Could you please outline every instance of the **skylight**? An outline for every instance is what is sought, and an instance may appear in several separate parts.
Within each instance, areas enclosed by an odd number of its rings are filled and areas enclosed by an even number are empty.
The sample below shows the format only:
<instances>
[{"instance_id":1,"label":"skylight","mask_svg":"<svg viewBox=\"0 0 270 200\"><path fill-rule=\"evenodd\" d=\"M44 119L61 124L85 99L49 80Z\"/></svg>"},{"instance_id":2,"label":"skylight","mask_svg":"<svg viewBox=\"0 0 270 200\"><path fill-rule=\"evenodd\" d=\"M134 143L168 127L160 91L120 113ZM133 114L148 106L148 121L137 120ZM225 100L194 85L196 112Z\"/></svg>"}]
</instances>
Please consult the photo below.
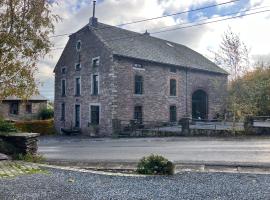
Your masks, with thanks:
<instances>
[{"instance_id":1,"label":"skylight","mask_svg":"<svg viewBox=\"0 0 270 200\"><path fill-rule=\"evenodd\" d=\"M167 45L171 47L174 47L174 45L170 44L172 43L166 42Z\"/></svg>"}]
</instances>

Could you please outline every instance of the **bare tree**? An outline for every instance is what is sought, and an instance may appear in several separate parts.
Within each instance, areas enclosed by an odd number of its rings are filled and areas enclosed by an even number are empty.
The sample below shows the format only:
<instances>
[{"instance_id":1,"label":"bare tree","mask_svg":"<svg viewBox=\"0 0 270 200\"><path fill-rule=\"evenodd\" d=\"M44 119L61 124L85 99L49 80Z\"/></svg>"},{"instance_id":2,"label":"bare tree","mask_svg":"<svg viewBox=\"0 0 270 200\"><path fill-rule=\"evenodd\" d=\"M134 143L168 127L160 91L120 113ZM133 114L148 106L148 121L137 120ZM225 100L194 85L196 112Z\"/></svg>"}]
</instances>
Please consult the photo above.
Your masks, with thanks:
<instances>
[{"instance_id":1,"label":"bare tree","mask_svg":"<svg viewBox=\"0 0 270 200\"><path fill-rule=\"evenodd\" d=\"M219 49L215 54L215 61L218 65L222 67L230 73L230 77L232 81L234 81L241 76L245 72L249 69L250 64L249 59L249 50L244 42L241 41L240 36L239 34L233 32L230 27L229 27L227 31L224 32L221 43Z\"/></svg>"}]
</instances>

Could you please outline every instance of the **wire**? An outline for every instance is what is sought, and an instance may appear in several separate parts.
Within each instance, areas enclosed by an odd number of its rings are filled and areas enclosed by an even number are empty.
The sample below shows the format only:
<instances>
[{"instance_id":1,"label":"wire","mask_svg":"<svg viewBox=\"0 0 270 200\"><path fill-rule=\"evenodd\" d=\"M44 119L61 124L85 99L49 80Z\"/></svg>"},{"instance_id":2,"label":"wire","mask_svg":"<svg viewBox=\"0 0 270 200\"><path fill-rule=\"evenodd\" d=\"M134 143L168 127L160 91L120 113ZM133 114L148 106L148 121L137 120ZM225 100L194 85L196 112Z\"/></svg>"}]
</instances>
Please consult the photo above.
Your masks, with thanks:
<instances>
[{"instance_id":1,"label":"wire","mask_svg":"<svg viewBox=\"0 0 270 200\"><path fill-rule=\"evenodd\" d=\"M191 25L177 28L160 31L152 32L149 34L157 34L167 32L178 30L189 28L193 27L200 26L208 24L215 23L223 21L226 21L232 19L248 16L262 13L269 12L270 10L265 10L261 11L250 13L240 15L236 16L229 17L224 19L220 19L218 20L212 21L196 24ZM120 40L125 39L139 37L145 36L142 34L137 33L139 34L135 36L124 37L111 39L112 40L106 40L105 38L104 42L108 42ZM57 48L53 49L50 50L53 50L64 49L62 48ZM191 23L183 23L186 24L193 24ZM208 20L210 19L205 19ZM181 25L183 24L178 24Z\"/></svg>"},{"instance_id":2,"label":"wire","mask_svg":"<svg viewBox=\"0 0 270 200\"><path fill-rule=\"evenodd\" d=\"M161 16L152 18L148 18L143 20L134 21L132 22L124 23L116 25L117 26L121 26L133 24L138 23L149 21L155 20L158 19L167 17L172 16L178 15L186 13L193 12L210 8L216 7L222 5L228 4L239 1L241 0L232 0L232 1L221 3L199 8L185 11L180 12L166 15ZM55 35L48 37L51 38L60 37L72 34L73 33L65 33L63 34ZM102 28L96 28L96 30L106 29L109 28L113 28L111 27L104 27Z\"/></svg>"}]
</instances>

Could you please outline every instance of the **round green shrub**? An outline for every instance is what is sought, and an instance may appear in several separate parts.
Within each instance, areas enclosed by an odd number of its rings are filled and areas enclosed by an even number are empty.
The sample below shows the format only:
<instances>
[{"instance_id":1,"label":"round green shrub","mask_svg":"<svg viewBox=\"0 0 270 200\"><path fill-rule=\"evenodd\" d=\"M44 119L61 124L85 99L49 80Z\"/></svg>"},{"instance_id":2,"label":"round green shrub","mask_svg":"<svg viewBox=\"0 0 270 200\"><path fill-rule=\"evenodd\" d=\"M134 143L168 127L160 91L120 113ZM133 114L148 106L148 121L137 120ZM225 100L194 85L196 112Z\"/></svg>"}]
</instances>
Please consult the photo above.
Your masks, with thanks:
<instances>
[{"instance_id":1,"label":"round green shrub","mask_svg":"<svg viewBox=\"0 0 270 200\"><path fill-rule=\"evenodd\" d=\"M139 162L137 166L137 172L141 174L156 175L173 175L174 173L175 165L170 161L162 156L153 154L147 157L143 157Z\"/></svg>"},{"instance_id":2,"label":"round green shrub","mask_svg":"<svg viewBox=\"0 0 270 200\"><path fill-rule=\"evenodd\" d=\"M15 132L17 131L15 125L13 123L9 122L6 121L0 118L0 132L6 133L11 132Z\"/></svg>"},{"instance_id":3,"label":"round green shrub","mask_svg":"<svg viewBox=\"0 0 270 200\"><path fill-rule=\"evenodd\" d=\"M42 109L41 109L38 115L38 118L42 120L51 119L54 117L54 110L50 108L44 108Z\"/></svg>"}]
</instances>

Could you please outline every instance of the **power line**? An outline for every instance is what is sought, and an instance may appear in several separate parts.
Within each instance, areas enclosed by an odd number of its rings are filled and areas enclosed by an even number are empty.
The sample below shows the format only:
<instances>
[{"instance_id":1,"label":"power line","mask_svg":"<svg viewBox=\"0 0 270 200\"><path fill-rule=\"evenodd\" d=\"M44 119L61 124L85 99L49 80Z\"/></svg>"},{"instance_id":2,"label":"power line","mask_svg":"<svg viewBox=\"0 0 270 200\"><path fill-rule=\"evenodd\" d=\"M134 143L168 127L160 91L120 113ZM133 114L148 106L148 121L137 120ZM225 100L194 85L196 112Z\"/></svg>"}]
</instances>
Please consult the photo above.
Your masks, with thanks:
<instances>
[{"instance_id":1,"label":"power line","mask_svg":"<svg viewBox=\"0 0 270 200\"><path fill-rule=\"evenodd\" d=\"M174 16L191 12L193 12L197 11L211 8L223 5L228 4L239 1L241 0L232 0L232 1L216 4L204 7L196 8L198 9L193 9L176 13L164 15L158 17L150 18L145 19L131 22L119 24L115 26L121 26L133 24L149 21L150 21L167 17L172 16ZM65 33L63 34L55 35L48 37L51 38L60 37L72 34L73 33ZM94 30L99 30L104 29L111 28L113 27L104 27L102 28L97 28Z\"/></svg>"},{"instance_id":2,"label":"power line","mask_svg":"<svg viewBox=\"0 0 270 200\"><path fill-rule=\"evenodd\" d=\"M195 27L195 26L199 26L207 24L219 22L228 20L242 17L256 14L267 12L269 12L270 10L265 10L263 11L259 11L254 13L250 13L237 16L235 16L223 19L207 22L202 23L198 24L196 24L188 26L176 28L162 31L152 32L152 34L156 34L166 32L177 30L188 28Z\"/></svg>"},{"instance_id":3,"label":"power line","mask_svg":"<svg viewBox=\"0 0 270 200\"><path fill-rule=\"evenodd\" d=\"M236 16L234 16L223 19L216 20L202 23L196 24L191 25L177 28L165 30L161 31L151 32L151 34L157 34L167 32L178 30L189 28L193 27L200 26L208 24L215 23L232 19L248 16L262 13L269 12L270 10L264 10L262 11L261 11L250 13L240 15ZM139 34L141 35L125 37L110 39L112 40L106 40L106 39L103 41L108 42L115 41L125 39L139 37L145 36L143 34ZM53 50L59 50L64 48L56 48L54 49L50 49ZM193 24L191 23L183 23L186 24ZM180 24L178 25L182 25L184 24Z\"/></svg>"}]
</instances>

